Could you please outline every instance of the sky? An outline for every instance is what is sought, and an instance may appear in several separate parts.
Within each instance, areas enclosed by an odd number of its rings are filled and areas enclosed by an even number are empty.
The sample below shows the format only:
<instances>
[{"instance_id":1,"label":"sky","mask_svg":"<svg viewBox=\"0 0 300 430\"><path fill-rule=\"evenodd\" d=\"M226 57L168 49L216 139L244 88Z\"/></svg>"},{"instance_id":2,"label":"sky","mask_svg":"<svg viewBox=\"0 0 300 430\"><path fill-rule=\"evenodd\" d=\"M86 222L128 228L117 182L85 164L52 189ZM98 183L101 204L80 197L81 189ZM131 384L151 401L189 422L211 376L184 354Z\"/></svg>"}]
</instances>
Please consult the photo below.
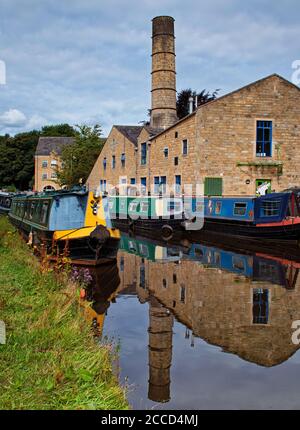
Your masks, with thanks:
<instances>
[{"instance_id":1,"label":"sky","mask_svg":"<svg viewBox=\"0 0 300 430\"><path fill-rule=\"evenodd\" d=\"M136 124L147 119L147 111L150 107L151 35L151 19L158 15L172 15L175 20L176 46L177 90L191 87L196 90L206 89L212 91L219 88L221 95L275 72L289 80L293 79L294 67L300 68L300 47L300 4L299 0L276 1L272 0L138 0L0 0L0 134L13 134L42 127L43 125L60 123L102 125L104 136L108 134L113 124Z\"/></svg>"}]
</instances>

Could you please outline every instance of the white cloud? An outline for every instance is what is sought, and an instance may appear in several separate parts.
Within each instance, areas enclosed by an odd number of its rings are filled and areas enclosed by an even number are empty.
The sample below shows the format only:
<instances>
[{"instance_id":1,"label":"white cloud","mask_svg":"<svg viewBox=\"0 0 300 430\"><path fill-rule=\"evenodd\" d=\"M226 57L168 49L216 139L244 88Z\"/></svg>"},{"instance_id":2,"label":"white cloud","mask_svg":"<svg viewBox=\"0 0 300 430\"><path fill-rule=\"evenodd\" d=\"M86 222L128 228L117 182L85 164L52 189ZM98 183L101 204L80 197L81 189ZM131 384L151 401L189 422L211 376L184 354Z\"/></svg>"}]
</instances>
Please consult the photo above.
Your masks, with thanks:
<instances>
[{"instance_id":1,"label":"white cloud","mask_svg":"<svg viewBox=\"0 0 300 430\"><path fill-rule=\"evenodd\" d=\"M24 127L26 123L27 119L24 113L17 109L10 109L1 115L0 116L0 126L5 127L11 127L13 128Z\"/></svg>"}]
</instances>

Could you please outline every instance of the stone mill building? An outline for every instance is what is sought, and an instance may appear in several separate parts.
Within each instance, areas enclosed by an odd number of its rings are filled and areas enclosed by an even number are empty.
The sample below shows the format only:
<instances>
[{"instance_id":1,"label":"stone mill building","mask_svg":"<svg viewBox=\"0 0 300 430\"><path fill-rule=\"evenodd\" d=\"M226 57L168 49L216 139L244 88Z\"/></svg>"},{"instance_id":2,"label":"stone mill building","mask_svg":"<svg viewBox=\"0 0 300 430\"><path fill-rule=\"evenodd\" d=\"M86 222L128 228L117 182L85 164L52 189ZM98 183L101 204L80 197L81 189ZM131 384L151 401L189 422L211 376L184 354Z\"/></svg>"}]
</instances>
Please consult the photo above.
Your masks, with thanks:
<instances>
[{"instance_id":1,"label":"stone mill building","mask_svg":"<svg viewBox=\"0 0 300 430\"><path fill-rule=\"evenodd\" d=\"M141 185L143 191L161 192L168 186L176 193L180 193L185 185L204 184L205 195L254 195L259 185L266 182L270 184L269 190L279 191L291 187L299 185L300 179L300 93L299 88L279 75L275 74L265 77L199 107L184 118L178 120L176 113L176 79L174 18L160 15L152 20L152 62L151 111L150 124L142 126L126 125L113 125L105 145L86 183L90 189L107 189L108 185L129 184ZM203 85L199 79L199 89Z\"/></svg>"}]
</instances>

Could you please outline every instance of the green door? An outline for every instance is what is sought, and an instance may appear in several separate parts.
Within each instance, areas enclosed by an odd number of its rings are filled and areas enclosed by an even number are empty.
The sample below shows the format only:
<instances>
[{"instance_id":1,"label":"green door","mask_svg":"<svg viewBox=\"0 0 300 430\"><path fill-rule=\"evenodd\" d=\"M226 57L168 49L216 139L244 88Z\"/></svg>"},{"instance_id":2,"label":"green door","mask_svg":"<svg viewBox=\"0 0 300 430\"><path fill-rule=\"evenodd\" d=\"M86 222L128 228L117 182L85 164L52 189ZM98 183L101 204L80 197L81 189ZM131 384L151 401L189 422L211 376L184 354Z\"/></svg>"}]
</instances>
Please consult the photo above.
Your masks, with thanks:
<instances>
[{"instance_id":1,"label":"green door","mask_svg":"<svg viewBox=\"0 0 300 430\"><path fill-rule=\"evenodd\" d=\"M256 179L256 192L257 196L259 194L258 192L258 188L264 184L269 184L269 186L267 190L266 189L266 194L267 194L271 193L272 189L271 185L272 183L270 179Z\"/></svg>"},{"instance_id":2,"label":"green door","mask_svg":"<svg viewBox=\"0 0 300 430\"><path fill-rule=\"evenodd\" d=\"M223 182L222 178L205 178L204 187L204 192L205 196L222 196L223 188Z\"/></svg>"}]
</instances>

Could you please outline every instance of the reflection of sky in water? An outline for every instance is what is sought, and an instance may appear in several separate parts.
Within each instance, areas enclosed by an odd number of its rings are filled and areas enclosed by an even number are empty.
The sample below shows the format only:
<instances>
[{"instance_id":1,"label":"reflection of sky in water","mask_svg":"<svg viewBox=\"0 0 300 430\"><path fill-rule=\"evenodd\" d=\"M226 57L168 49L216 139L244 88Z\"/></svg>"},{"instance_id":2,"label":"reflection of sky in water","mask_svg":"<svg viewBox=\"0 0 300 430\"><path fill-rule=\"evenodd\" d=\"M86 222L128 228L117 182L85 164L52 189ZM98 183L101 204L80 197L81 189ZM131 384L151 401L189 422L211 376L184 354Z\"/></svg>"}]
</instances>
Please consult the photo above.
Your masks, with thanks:
<instances>
[{"instance_id":1,"label":"reflection of sky in water","mask_svg":"<svg viewBox=\"0 0 300 430\"><path fill-rule=\"evenodd\" d=\"M129 384L133 386L128 396L130 403L137 409L151 408L182 409L206 409L285 408L289 409L300 408L299 383L297 376L299 371L300 357L299 350L288 361L272 368L265 368L241 359L236 355L222 352L222 348L210 345L199 338L195 338L195 347L190 347L191 339L185 339L186 328L180 323L175 321L173 329L173 348L171 372L171 401L167 403L156 403L148 400L148 345L149 303L141 304L135 296L117 296L117 303L111 304L104 325L104 333L110 337L114 337L121 342L120 363L122 381L127 375Z\"/></svg>"}]
</instances>

